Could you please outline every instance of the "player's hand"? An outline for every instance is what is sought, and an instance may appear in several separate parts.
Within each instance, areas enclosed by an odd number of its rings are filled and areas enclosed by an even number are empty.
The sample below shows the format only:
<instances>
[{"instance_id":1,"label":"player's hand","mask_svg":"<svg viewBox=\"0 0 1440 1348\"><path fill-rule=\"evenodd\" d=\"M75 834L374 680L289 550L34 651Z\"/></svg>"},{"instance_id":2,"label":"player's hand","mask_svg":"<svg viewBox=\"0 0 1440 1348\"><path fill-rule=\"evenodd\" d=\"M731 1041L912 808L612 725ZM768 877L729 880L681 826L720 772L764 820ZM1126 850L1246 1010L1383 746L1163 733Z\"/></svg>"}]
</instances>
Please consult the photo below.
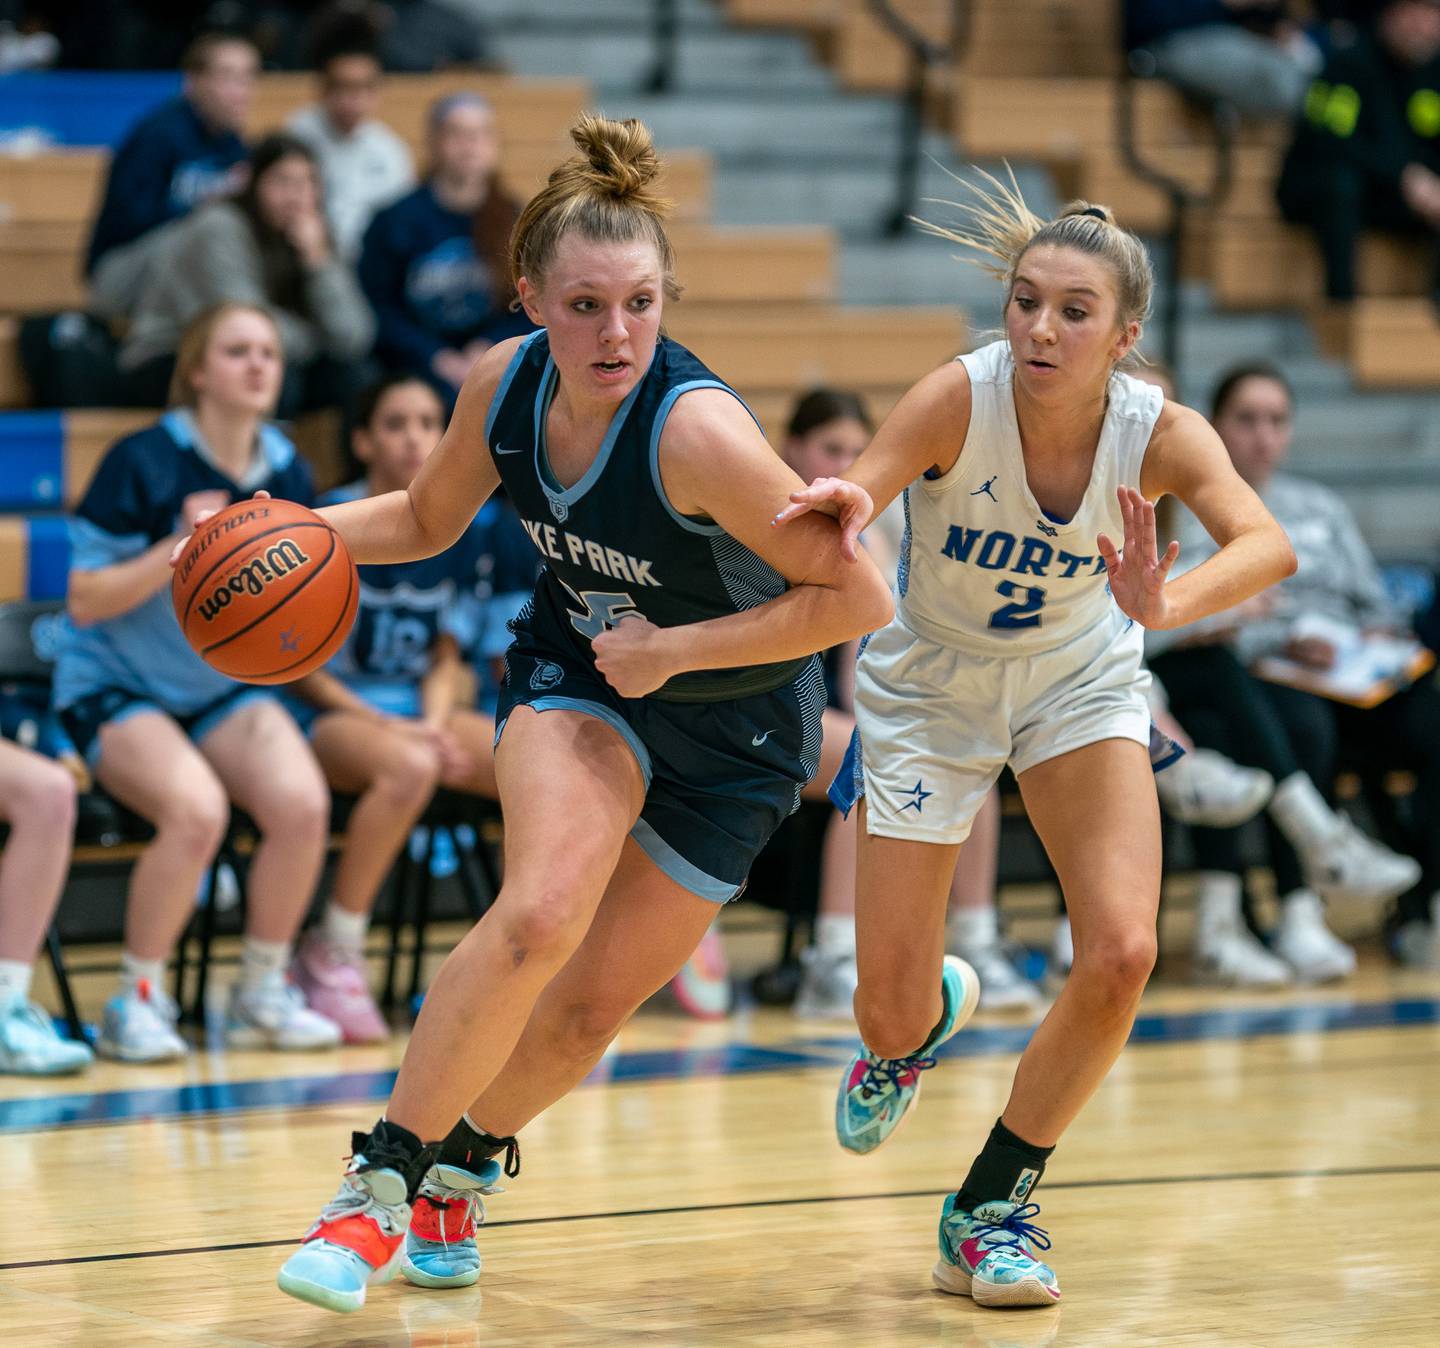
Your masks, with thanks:
<instances>
[{"instance_id":1,"label":"player's hand","mask_svg":"<svg viewBox=\"0 0 1440 1348\"><path fill-rule=\"evenodd\" d=\"M593 638L591 644L596 666L613 689L622 697L639 698L658 689L676 672L662 646L662 630L637 613L622 618L612 627Z\"/></svg>"},{"instance_id":2,"label":"player's hand","mask_svg":"<svg viewBox=\"0 0 1440 1348\"><path fill-rule=\"evenodd\" d=\"M868 492L857 484L841 478L823 477L815 479L810 485L790 494L790 503L774 517L772 524L778 526L811 511L827 514L838 520L841 526L840 551L848 562L858 561L858 541L861 533L869 524L874 513L873 501Z\"/></svg>"},{"instance_id":3,"label":"player's hand","mask_svg":"<svg viewBox=\"0 0 1440 1348\"><path fill-rule=\"evenodd\" d=\"M1107 534L1097 536L1097 545L1106 567L1111 592L1117 604L1126 615L1146 628L1161 629L1167 625L1169 607L1165 594L1165 585L1168 574L1179 554L1179 543L1172 540L1162 557L1157 551L1154 505L1132 488L1122 485L1117 490L1124 528L1123 552L1118 552Z\"/></svg>"},{"instance_id":4,"label":"player's hand","mask_svg":"<svg viewBox=\"0 0 1440 1348\"><path fill-rule=\"evenodd\" d=\"M218 498L226 497L225 493L218 491L212 493L205 492L195 493L185 499L182 509L182 524L186 531L172 549L169 559L170 568L175 568L194 531L228 504L228 499L221 499L212 509L205 505L195 510L193 518L186 520L190 505L202 497L214 496ZM271 494L267 491L261 490L254 493L252 499L271 499Z\"/></svg>"}]
</instances>

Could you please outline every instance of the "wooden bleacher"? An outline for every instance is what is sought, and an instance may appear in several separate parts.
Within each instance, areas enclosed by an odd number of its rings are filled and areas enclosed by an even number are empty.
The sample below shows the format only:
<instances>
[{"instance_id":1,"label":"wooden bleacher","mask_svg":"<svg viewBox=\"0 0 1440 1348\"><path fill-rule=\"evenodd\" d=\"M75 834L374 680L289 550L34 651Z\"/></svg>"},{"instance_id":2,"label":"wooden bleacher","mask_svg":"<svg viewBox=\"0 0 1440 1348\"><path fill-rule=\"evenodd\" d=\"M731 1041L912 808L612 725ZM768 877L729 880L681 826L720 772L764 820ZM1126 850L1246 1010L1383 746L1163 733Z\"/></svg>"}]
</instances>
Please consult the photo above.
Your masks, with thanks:
<instances>
[{"instance_id":1,"label":"wooden bleacher","mask_svg":"<svg viewBox=\"0 0 1440 1348\"><path fill-rule=\"evenodd\" d=\"M1110 205L1122 222L1144 233L1166 229L1170 210L1163 194L1133 173L1121 158L1117 116L1121 73L1120 0L974 0L969 36L961 59L938 80L931 111L968 157L1041 160L1055 173L1066 192ZM1358 265L1361 297L1340 316L1324 302L1320 261L1310 234L1281 220L1273 190L1290 131L1281 123L1242 126L1235 149L1231 191L1220 207L1188 222L1186 273L1211 284L1219 307L1240 310L1295 308L1308 313L1327 348L1346 357L1361 387L1440 387L1440 319L1421 297L1431 283L1430 266L1413 243L1380 234L1364 238ZM810 34L843 83L855 89L898 92L907 86L908 60L904 46L862 0L726 0L733 20L757 26L797 28ZM1135 123L1141 150L1187 184L1206 185L1214 170L1214 134L1210 115L1158 81L1136 88ZM949 43L951 0L896 0L896 9L936 43Z\"/></svg>"}]
</instances>

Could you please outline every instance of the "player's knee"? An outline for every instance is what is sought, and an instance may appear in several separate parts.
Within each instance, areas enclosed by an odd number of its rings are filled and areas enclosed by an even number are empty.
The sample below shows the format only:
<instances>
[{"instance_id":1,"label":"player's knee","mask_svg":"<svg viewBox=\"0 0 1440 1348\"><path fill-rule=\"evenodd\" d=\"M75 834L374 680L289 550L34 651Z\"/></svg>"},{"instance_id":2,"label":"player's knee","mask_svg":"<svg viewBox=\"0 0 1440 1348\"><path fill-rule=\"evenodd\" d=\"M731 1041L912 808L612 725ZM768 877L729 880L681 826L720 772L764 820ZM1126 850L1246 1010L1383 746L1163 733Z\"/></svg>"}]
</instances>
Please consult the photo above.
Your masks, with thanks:
<instances>
[{"instance_id":1,"label":"player's knee","mask_svg":"<svg viewBox=\"0 0 1440 1348\"><path fill-rule=\"evenodd\" d=\"M319 772L297 771L267 794L256 820L262 832L268 835L279 835L303 844L324 838L328 829L330 814L330 794Z\"/></svg>"},{"instance_id":2,"label":"player's knee","mask_svg":"<svg viewBox=\"0 0 1440 1348\"><path fill-rule=\"evenodd\" d=\"M71 774L58 763L43 761L34 765L25 789L10 804L8 812L12 824L18 828L39 827L67 838L72 833L76 814L77 787Z\"/></svg>"},{"instance_id":3,"label":"player's knee","mask_svg":"<svg viewBox=\"0 0 1440 1348\"><path fill-rule=\"evenodd\" d=\"M855 1000L855 1013L863 1042L872 1054L886 1058L899 1058L911 1055L921 1046L934 1025L938 1015L938 1000L916 995L910 988L889 997L869 998L863 984Z\"/></svg>"},{"instance_id":4,"label":"player's knee","mask_svg":"<svg viewBox=\"0 0 1440 1348\"><path fill-rule=\"evenodd\" d=\"M598 1057L613 1040L633 1012L634 1007L601 1000L588 1000L568 1005L554 1023L552 1034L555 1047L570 1060L583 1061Z\"/></svg>"},{"instance_id":5,"label":"player's knee","mask_svg":"<svg viewBox=\"0 0 1440 1348\"><path fill-rule=\"evenodd\" d=\"M1121 928L1108 938L1095 943L1094 950L1078 951L1072 976L1079 975L1109 1003L1126 1006L1137 999L1148 981L1157 957L1157 939L1152 923Z\"/></svg>"},{"instance_id":6,"label":"player's knee","mask_svg":"<svg viewBox=\"0 0 1440 1348\"><path fill-rule=\"evenodd\" d=\"M488 921L498 918L506 948L516 968L528 962L559 965L572 953L583 937L591 914L571 893L556 887L546 887L532 892L508 904L503 893Z\"/></svg>"},{"instance_id":7,"label":"player's knee","mask_svg":"<svg viewBox=\"0 0 1440 1348\"><path fill-rule=\"evenodd\" d=\"M422 743L406 743L398 746L376 778L373 789L382 796L397 810L419 812L428 803L439 781L442 766L438 753Z\"/></svg>"},{"instance_id":8,"label":"player's knee","mask_svg":"<svg viewBox=\"0 0 1440 1348\"><path fill-rule=\"evenodd\" d=\"M194 855L211 856L219 847L229 821L229 801L217 781L172 795L164 802L154 823L160 835L173 840Z\"/></svg>"}]
</instances>

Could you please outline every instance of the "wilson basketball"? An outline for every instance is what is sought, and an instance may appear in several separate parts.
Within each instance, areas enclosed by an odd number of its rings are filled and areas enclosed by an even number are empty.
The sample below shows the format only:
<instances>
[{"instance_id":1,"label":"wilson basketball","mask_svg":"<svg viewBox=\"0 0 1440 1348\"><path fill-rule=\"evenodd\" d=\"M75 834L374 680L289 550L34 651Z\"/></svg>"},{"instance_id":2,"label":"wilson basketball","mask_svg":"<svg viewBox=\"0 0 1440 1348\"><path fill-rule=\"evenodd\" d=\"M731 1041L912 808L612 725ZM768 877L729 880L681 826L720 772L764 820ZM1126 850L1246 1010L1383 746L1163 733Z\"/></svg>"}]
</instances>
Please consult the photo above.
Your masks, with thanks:
<instances>
[{"instance_id":1,"label":"wilson basketball","mask_svg":"<svg viewBox=\"0 0 1440 1348\"><path fill-rule=\"evenodd\" d=\"M195 531L172 573L172 597L178 622L192 648L214 669L233 678L257 684L277 684L297 679L324 664L341 645L355 618L360 594L357 571L341 538L320 515L291 501L249 498L218 512Z\"/></svg>"}]
</instances>

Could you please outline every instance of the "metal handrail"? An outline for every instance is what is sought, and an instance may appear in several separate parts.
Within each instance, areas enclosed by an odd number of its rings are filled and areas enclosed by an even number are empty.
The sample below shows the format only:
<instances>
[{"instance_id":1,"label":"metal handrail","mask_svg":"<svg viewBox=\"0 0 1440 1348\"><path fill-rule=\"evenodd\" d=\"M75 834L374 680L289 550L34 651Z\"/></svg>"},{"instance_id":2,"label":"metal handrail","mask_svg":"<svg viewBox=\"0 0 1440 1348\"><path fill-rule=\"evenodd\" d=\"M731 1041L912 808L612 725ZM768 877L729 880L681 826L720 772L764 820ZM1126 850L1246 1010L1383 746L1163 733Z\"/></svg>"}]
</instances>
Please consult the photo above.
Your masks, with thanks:
<instances>
[{"instance_id":1,"label":"metal handrail","mask_svg":"<svg viewBox=\"0 0 1440 1348\"><path fill-rule=\"evenodd\" d=\"M1240 115L1232 104L1222 101L1209 102L1215 130L1215 164L1209 185L1203 190L1193 188L1142 157L1136 139L1136 85L1155 76L1155 61L1149 52L1142 49L1132 52L1121 80L1117 105L1119 148L1123 161L1133 174L1165 194L1170 204L1170 221L1166 236L1169 250L1163 346L1164 359L1172 370L1178 370L1180 326L1182 258L1187 228L1187 214L1195 208L1215 208L1228 196L1233 178L1233 148Z\"/></svg>"},{"instance_id":2,"label":"metal handrail","mask_svg":"<svg viewBox=\"0 0 1440 1348\"><path fill-rule=\"evenodd\" d=\"M673 84L678 52L680 21L678 0L653 0L651 33L654 46L654 62L649 73L641 82L641 91L658 95L669 92Z\"/></svg>"},{"instance_id":3,"label":"metal handrail","mask_svg":"<svg viewBox=\"0 0 1440 1348\"><path fill-rule=\"evenodd\" d=\"M867 7L875 18L908 49L909 61L907 86L902 105L895 199L883 227L883 233L896 237L906 230L916 207L925 111L928 100L930 72L937 66L957 64L964 52L970 29L970 0L952 0L950 15L950 41L945 44L935 42L920 31L896 9L891 0L867 0Z\"/></svg>"}]
</instances>

